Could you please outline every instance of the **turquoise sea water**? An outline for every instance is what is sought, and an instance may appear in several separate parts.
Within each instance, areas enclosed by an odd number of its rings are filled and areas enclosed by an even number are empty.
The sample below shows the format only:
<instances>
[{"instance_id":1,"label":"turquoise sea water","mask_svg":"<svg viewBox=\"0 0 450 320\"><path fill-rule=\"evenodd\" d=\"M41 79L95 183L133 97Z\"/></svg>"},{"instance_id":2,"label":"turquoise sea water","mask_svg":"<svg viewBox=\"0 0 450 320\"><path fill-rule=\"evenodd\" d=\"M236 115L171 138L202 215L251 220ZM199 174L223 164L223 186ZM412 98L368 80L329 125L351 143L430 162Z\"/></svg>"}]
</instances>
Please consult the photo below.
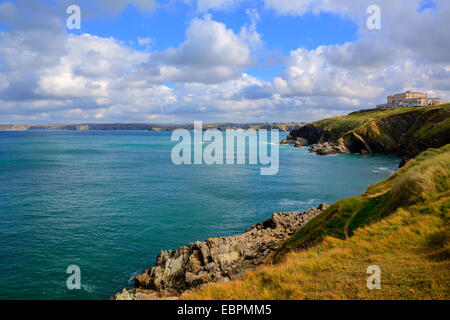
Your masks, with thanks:
<instances>
[{"instance_id":1,"label":"turquoise sea water","mask_svg":"<svg viewBox=\"0 0 450 320\"><path fill-rule=\"evenodd\" d=\"M303 211L324 202L329 204L339 199L360 194L370 185L386 177L398 167L399 159L386 156L370 156L344 155L321 157L309 154L307 149L295 149L290 146L280 146L280 170L276 176L261 176L259 166L243 165L219 166L198 165L194 166L174 166L169 155L175 143L170 140L171 132L115 131L29 131L25 132L0 132L0 299L106 299L125 287L131 288L133 276L154 264L158 252L163 249L175 249L190 242L214 236L227 236L242 232L249 226L268 217L275 211ZM66 268L73 263L81 268L82 290L68 290L66 286Z\"/></svg>"}]
</instances>

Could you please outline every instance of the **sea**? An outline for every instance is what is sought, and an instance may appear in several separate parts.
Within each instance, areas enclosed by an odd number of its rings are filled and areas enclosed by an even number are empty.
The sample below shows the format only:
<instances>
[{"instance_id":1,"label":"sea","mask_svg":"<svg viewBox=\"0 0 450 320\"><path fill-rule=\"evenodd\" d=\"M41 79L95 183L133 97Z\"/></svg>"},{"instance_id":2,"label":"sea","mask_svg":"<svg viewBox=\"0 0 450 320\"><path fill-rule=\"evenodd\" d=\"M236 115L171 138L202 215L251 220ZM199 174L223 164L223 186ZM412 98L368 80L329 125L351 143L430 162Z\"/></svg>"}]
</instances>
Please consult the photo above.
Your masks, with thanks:
<instances>
[{"instance_id":1,"label":"sea","mask_svg":"<svg viewBox=\"0 0 450 320\"><path fill-rule=\"evenodd\" d=\"M370 185L387 177L397 169L400 161L397 157L379 155L364 156L348 154L322 157L309 153L307 148L298 149L288 145L279 145L279 172L274 175L261 175L261 165L244 164L240 165L174 165L170 154L177 142L172 141L170 132L130 131L0 131L0 299L107 299L124 288L132 288L134 276L153 266L160 251L177 248L198 240L239 234L250 226L271 216L274 212L303 211L324 203L331 204L340 199L361 194ZM79 266L81 283L80 289L68 289L67 280L73 273L67 273L68 266ZM286 138L287 133L280 133L280 139Z\"/></svg>"}]
</instances>

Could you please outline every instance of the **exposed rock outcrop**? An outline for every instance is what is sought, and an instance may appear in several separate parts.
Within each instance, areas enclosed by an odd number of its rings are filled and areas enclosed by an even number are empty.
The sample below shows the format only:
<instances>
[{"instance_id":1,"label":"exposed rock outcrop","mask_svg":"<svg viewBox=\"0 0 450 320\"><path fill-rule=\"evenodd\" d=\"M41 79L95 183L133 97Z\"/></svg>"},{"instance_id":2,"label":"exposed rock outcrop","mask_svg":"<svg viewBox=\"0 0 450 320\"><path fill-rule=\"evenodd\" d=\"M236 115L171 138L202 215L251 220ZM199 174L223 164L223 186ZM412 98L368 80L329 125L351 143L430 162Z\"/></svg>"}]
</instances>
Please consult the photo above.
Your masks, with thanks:
<instances>
[{"instance_id":1,"label":"exposed rock outcrop","mask_svg":"<svg viewBox=\"0 0 450 320\"><path fill-rule=\"evenodd\" d=\"M393 108L387 115L385 110L366 110L353 113L347 116L322 120L291 131L287 138L280 144L291 144L297 147L310 146L310 151L320 155L326 155L340 153L379 154L391 154L401 157L406 161L414 157L429 148L436 148L450 142L450 127L448 123L450 116L450 104L434 107L419 107L407 109Z\"/></svg>"},{"instance_id":2,"label":"exposed rock outcrop","mask_svg":"<svg viewBox=\"0 0 450 320\"><path fill-rule=\"evenodd\" d=\"M310 152L314 152L319 155L329 155L341 153L349 153L349 150L344 143L342 139L339 139L336 143L334 142L324 142L316 145L310 148Z\"/></svg>"},{"instance_id":3,"label":"exposed rock outcrop","mask_svg":"<svg viewBox=\"0 0 450 320\"><path fill-rule=\"evenodd\" d=\"M266 257L278 249L281 244L291 235L300 229L313 218L327 208L323 203L318 209L314 208L303 213L291 212L274 213L272 217L251 227L244 233L236 236L217 238L211 238L203 242L199 241L173 251L174 250L163 251L158 255L156 265L152 268L135 277L135 289L125 290L115 295L112 299L123 300L136 300L175 297L182 293L210 282L225 282L241 278L246 271L264 262Z\"/></svg>"},{"instance_id":4,"label":"exposed rock outcrop","mask_svg":"<svg viewBox=\"0 0 450 320\"><path fill-rule=\"evenodd\" d=\"M321 138L325 133L325 131L317 127L312 124L309 124L299 128L291 131L287 138L281 141L280 144L292 144L298 147L308 146L310 145L317 144Z\"/></svg>"}]
</instances>

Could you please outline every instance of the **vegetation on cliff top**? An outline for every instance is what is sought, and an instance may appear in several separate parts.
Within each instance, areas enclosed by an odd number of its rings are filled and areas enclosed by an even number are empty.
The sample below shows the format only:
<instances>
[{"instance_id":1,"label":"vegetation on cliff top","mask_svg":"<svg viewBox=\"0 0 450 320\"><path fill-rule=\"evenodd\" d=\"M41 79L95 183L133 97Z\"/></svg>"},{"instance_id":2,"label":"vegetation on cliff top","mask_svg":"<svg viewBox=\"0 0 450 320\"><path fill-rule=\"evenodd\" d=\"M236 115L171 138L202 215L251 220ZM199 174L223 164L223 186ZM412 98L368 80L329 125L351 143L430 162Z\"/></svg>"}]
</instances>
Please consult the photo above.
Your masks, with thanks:
<instances>
[{"instance_id":1,"label":"vegetation on cliff top","mask_svg":"<svg viewBox=\"0 0 450 320\"><path fill-rule=\"evenodd\" d=\"M450 206L449 176L450 168L450 143L439 149L429 149L410 161L401 169L388 178L368 188L365 194L336 202L291 238L285 245L280 263L266 266L248 274L245 279L225 284L212 284L201 290L186 294L181 298L190 299L450 299L450 232L449 228ZM382 290L368 290L366 286L366 268L371 265L379 265L382 273Z\"/></svg>"},{"instance_id":2,"label":"vegetation on cliff top","mask_svg":"<svg viewBox=\"0 0 450 320\"><path fill-rule=\"evenodd\" d=\"M313 125L317 127L330 132L334 137L340 137L350 131L359 129L372 121L378 120L411 112L424 114L436 111L441 111L446 113L447 117L443 118L449 120L448 116L450 112L450 104L443 104L443 105L424 107L404 107L381 109L374 109L358 111L349 114L345 116L339 116L321 120L314 122Z\"/></svg>"},{"instance_id":3,"label":"vegetation on cliff top","mask_svg":"<svg viewBox=\"0 0 450 320\"><path fill-rule=\"evenodd\" d=\"M401 157L406 161L416 156L429 148L437 148L450 143L450 103L436 106L424 107L411 107L365 110L352 113L348 115L318 121L291 131L284 143L291 143L298 147L318 144L310 150L322 155L346 152L365 154L393 154Z\"/></svg>"}]
</instances>

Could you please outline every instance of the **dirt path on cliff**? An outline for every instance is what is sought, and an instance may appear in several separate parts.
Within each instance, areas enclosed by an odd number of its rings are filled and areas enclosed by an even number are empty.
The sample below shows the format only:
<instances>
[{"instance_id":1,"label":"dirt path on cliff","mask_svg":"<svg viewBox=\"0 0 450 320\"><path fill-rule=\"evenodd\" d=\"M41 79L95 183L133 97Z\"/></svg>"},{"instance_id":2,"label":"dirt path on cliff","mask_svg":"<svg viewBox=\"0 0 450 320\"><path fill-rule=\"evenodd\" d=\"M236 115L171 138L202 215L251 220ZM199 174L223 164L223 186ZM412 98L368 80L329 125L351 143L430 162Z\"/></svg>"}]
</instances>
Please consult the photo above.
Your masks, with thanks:
<instances>
[{"instance_id":1,"label":"dirt path on cliff","mask_svg":"<svg viewBox=\"0 0 450 320\"><path fill-rule=\"evenodd\" d=\"M344 227L345 240L346 239L348 239L350 237L348 233L349 226L351 222L357 213L358 212L354 212L353 214L348 221Z\"/></svg>"},{"instance_id":2,"label":"dirt path on cliff","mask_svg":"<svg viewBox=\"0 0 450 320\"><path fill-rule=\"evenodd\" d=\"M367 195L367 198L376 198L381 196L385 194L391 190L389 187L388 189L387 189L384 191L377 193L378 194Z\"/></svg>"}]
</instances>

